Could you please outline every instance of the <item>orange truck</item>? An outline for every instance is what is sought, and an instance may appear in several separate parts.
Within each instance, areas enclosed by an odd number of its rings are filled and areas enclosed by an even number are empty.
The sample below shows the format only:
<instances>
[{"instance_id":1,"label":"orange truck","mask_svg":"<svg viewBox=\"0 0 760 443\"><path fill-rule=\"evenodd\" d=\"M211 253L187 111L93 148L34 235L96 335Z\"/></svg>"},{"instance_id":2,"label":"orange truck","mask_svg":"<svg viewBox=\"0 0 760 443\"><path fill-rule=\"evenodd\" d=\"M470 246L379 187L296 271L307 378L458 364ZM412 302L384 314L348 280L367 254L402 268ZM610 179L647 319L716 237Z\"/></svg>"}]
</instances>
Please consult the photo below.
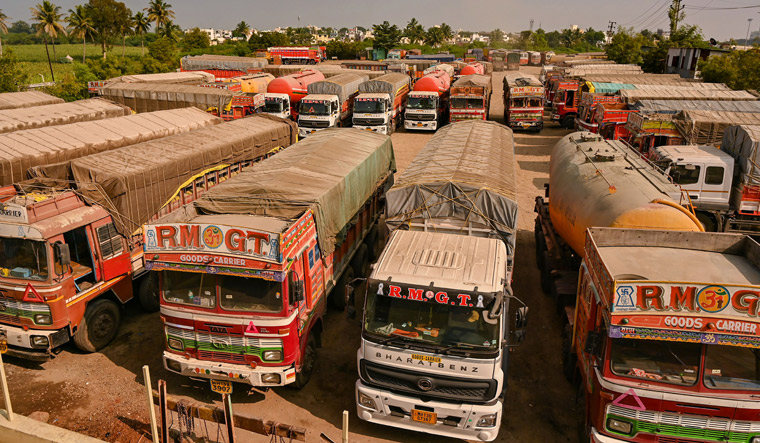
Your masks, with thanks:
<instances>
[{"instance_id":1,"label":"orange truck","mask_svg":"<svg viewBox=\"0 0 760 443\"><path fill-rule=\"evenodd\" d=\"M512 129L532 130L539 132L543 129L544 98L545 94L543 84L533 75L518 73L506 73L503 81L505 116L505 123Z\"/></svg>"},{"instance_id":2,"label":"orange truck","mask_svg":"<svg viewBox=\"0 0 760 443\"><path fill-rule=\"evenodd\" d=\"M490 101L492 92L491 77L483 75L468 75L460 78L453 83L450 88L449 113L450 122L472 119L488 120Z\"/></svg>"}]
</instances>

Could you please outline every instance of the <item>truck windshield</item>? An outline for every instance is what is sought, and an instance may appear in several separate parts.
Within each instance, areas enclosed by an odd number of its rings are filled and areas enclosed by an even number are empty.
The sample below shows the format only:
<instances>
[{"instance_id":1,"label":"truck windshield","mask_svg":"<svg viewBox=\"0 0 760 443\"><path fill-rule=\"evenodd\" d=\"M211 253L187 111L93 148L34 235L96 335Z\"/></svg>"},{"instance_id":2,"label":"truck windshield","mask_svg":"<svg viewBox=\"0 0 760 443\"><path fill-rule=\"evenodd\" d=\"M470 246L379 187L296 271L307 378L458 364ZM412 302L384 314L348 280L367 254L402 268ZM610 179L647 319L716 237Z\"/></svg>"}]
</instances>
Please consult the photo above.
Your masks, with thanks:
<instances>
[{"instance_id":1,"label":"truck windshield","mask_svg":"<svg viewBox=\"0 0 760 443\"><path fill-rule=\"evenodd\" d=\"M281 99L266 99L264 108L264 112L271 113L279 113L283 111L283 103Z\"/></svg>"},{"instance_id":2,"label":"truck windshield","mask_svg":"<svg viewBox=\"0 0 760 443\"><path fill-rule=\"evenodd\" d=\"M23 279L36 280L46 280L48 276L47 244L43 241L37 241L18 238L1 237L0 240L0 276Z\"/></svg>"},{"instance_id":3,"label":"truck windshield","mask_svg":"<svg viewBox=\"0 0 760 443\"><path fill-rule=\"evenodd\" d=\"M424 344L449 348L496 350L499 345L499 324L490 324L483 320L487 307L481 308L466 307L396 298L378 294L378 283L368 285L364 330L372 334L384 337L401 336Z\"/></svg>"},{"instance_id":4,"label":"truck windshield","mask_svg":"<svg viewBox=\"0 0 760 443\"><path fill-rule=\"evenodd\" d=\"M434 98L428 97L409 97L408 101L407 108L412 109L436 109L436 102Z\"/></svg>"},{"instance_id":5,"label":"truck windshield","mask_svg":"<svg viewBox=\"0 0 760 443\"><path fill-rule=\"evenodd\" d=\"M216 276L203 273L195 273L175 271L164 271L162 277L162 292L164 300L168 302L173 303L195 306L206 308L214 308L216 305L216 289L215 284Z\"/></svg>"},{"instance_id":6,"label":"truck windshield","mask_svg":"<svg viewBox=\"0 0 760 443\"><path fill-rule=\"evenodd\" d=\"M303 100L300 104L300 115L329 115L330 111L329 105L325 103L311 102L303 102Z\"/></svg>"},{"instance_id":7,"label":"truck windshield","mask_svg":"<svg viewBox=\"0 0 760 443\"><path fill-rule=\"evenodd\" d=\"M613 339L611 350L611 370L616 375L640 379L646 379L686 386L691 386L697 383L702 344L635 339Z\"/></svg>"},{"instance_id":8,"label":"truck windshield","mask_svg":"<svg viewBox=\"0 0 760 443\"><path fill-rule=\"evenodd\" d=\"M223 309L234 311L271 312L279 312L283 310L283 305L281 287L281 283L266 280L259 278L252 278L229 276L223 275L219 277L220 299L220 304Z\"/></svg>"},{"instance_id":9,"label":"truck windshield","mask_svg":"<svg viewBox=\"0 0 760 443\"><path fill-rule=\"evenodd\" d=\"M354 108L354 113L385 113L385 105L383 100L377 99L360 99L355 101Z\"/></svg>"},{"instance_id":10,"label":"truck windshield","mask_svg":"<svg viewBox=\"0 0 760 443\"><path fill-rule=\"evenodd\" d=\"M458 109L483 109L483 99L475 98L451 98L451 108Z\"/></svg>"},{"instance_id":11,"label":"truck windshield","mask_svg":"<svg viewBox=\"0 0 760 443\"><path fill-rule=\"evenodd\" d=\"M542 107L542 99L533 97L522 97L520 98L516 98L512 99L511 103L511 107L515 108L530 107L537 108Z\"/></svg>"},{"instance_id":12,"label":"truck windshield","mask_svg":"<svg viewBox=\"0 0 760 443\"><path fill-rule=\"evenodd\" d=\"M707 345L706 350L704 377L704 385L710 389L737 390L760 390L760 350L733 346Z\"/></svg>"}]
</instances>

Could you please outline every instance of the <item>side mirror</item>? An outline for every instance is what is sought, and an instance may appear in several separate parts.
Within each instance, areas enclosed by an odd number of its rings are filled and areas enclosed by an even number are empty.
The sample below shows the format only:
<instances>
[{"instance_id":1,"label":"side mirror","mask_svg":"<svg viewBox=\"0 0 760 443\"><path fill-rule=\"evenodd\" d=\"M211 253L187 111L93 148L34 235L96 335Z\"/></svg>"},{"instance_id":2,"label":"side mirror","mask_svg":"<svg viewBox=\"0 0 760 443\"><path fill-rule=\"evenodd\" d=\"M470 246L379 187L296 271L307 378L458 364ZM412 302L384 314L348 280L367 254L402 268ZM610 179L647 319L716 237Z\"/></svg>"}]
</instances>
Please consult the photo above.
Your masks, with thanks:
<instances>
[{"instance_id":1,"label":"side mirror","mask_svg":"<svg viewBox=\"0 0 760 443\"><path fill-rule=\"evenodd\" d=\"M598 332L594 331L589 331L587 334L585 343L584 352L590 354L597 357L601 349L601 345L602 337Z\"/></svg>"},{"instance_id":2,"label":"side mirror","mask_svg":"<svg viewBox=\"0 0 760 443\"><path fill-rule=\"evenodd\" d=\"M60 263L64 267L70 266L71 261L69 244L58 242L54 244L54 250L56 258Z\"/></svg>"},{"instance_id":3,"label":"side mirror","mask_svg":"<svg viewBox=\"0 0 760 443\"><path fill-rule=\"evenodd\" d=\"M305 287L304 282L303 280L299 280L295 282L296 286L296 297L299 303L303 301L305 301Z\"/></svg>"},{"instance_id":4,"label":"side mirror","mask_svg":"<svg viewBox=\"0 0 760 443\"><path fill-rule=\"evenodd\" d=\"M344 288L345 306L346 306L345 310L347 319L352 320L356 318L356 312L354 292L354 285L359 282L366 281L366 278L356 278L346 284Z\"/></svg>"},{"instance_id":5,"label":"side mirror","mask_svg":"<svg viewBox=\"0 0 760 443\"><path fill-rule=\"evenodd\" d=\"M515 329L518 330L524 329L527 327L528 319L528 306L524 306L517 309L515 313Z\"/></svg>"}]
</instances>

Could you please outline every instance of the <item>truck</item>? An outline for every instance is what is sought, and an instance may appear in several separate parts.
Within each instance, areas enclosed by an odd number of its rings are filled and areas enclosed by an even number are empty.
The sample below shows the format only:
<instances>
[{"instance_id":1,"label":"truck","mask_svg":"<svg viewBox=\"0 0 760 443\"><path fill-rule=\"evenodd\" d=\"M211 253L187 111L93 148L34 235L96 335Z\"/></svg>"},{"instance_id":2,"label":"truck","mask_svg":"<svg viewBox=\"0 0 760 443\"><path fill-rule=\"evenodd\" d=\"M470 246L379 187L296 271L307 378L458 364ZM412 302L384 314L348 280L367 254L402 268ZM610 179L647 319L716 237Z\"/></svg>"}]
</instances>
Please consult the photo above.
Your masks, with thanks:
<instances>
[{"instance_id":1,"label":"truck","mask_svg":"<svg viewBox=\"0 0 760 443\"><path fill-rule=\"evenodd\" d=\"M619 96L605 93L583 92L578 107L578 113L575 118L574 129L581 131L588 131L594 133L598 133L598 125L596 121L596 116L597 106L602 103L609 104L622 102Z\"/></svg>"},{"instance_id":2,"label":"truck","mask_svg":"<svg viewBox=\"0 0 760 443\"><path fill-rule=\"evenodd\" d=\"M603 137L607 139L618 140L628 140L630 137L630 132L626 129L626 125L629 115L633 113L638 113L639 111L635 109L631 109L629 105L622 103L599 103L594 113L594 117L597 132Z\"/></svg>"},{"instance_id":3,"label":"truck","mask_svg":"<svg viewBox=\"0 0 760 443\"><path fill-rule=\"evenodd\" d=\"M63 99L38 91L23 91L21 92L10 92L0 93L0 110L26 108L45 105L65 103Z\"/></svg>"},{"instance_id":4,"label":"truck","mask_svg":"<svg viewBox=\"0 0 760 443\"><path fill-rule=\"evenodd\" d=\"M232 77L236 77L261 72L267 66L268 62L266 58L245 57L210 54L205 54L194 56L185 56L180 59L180 72L201 71L214 75L216 80Z\"/></svg>"},{"instance_id":5,"label":"truck","mask_svg":"<svg viewBox=\"0 0 760 443\"><path fill-rule=\"evenodd\" d=\"M32 107L0 110L0 134L23 130L69 124L77 122L101 120L109 118L126 116L131 114L131 110L126 106L99 98L93 98L71 102L36 106Z\"/></svg>"},{"instance_id":6,"label":"truck","mask_svg":"<svg viewBox=\"0 0 760 443\"><path fill-rule=\"evenodd\" d=\"M307 70L300 72L276 78L268 84L265 99L264 112L277 117L284 118L289 118L296 120L298 116L298 108L300 100L307 95L307 91L308 85L315 82L324 80L325 77L322 72L315 70Z\"/></svg>"},{"instance_id":7,"label":"truck","mask_svg":"<svg viewBox=\"0 0 760 443\"><path fill-rule=\"evenodd\" d=\"M521 55L519 51L511 51L507 53L506 64L508 70L519 70L521 59Z\"/></svg>"},{"instance_id":8,"label":"truck","mask_svg":"<svg viewBox=\"0 0 760 443\"><path fill-rule=\"evenodd\" d=\"M359 94L355 97L352 123L354 128L378 132L389 135L401 124L406 109L410 87L410 79L408 75L399 73L389 73L372 80L365 81L359 85Z\"/></svg>"},{"instance_id":9,"label":"truck","mask_svg":"<svg viewBox=\"0 0 760 443\"><path fill-rule=\"evenodd\" d=\"M458 75L458 77L477 74L478 75L484 75L485 72L483 64L476 62L472 62L462 67Z\"/></svg>"},{"instance_id":10,"label":"truck","mask_svg":"<svg viewBox=\"0 0 760 443\"><path fill-rule=\"evenodd\" d=\"M505 112L505 122L511 129L532 129L539 133L543 128L543 119L545 91L541 82L534 75L519 73L507 73L503 80L503 100Z\"/></svg>"},{"instance_id":11,"label":"truck","mask_svg":"<svg viewBox=\"0 0 760 443\"><path fill-rule=\"evenodd\" d=\"M254 74L226 79L226 81L239 83L241 87L241 92L247 94L266 94L268 91L268 85L276 78L272 75L267 73L257 73Z\"/></svg>"},{"instance_id":12,"label":"truck","mask_svg":"<svg viewBox=\"0 0 760 443\"><path fill-rule=\"evenodd\" d=\"M357 414L363 420L394 427L467 440L492 441L497 437L505 407L507 360L510 346L516 345L524 335L527 308L516 309L520 319L513 331L508 316L511 302L518 299L512 294L511 285L514 260L517 213L514 144L511 130L495 122L466 121L451 124L435 134L387 193L386 221L392 234L367 280L361 345L357 353L358 379L356 383Z\"/></svg>"},{"instance_id":13,"label":"truck","mask_svg":"<svg viewBox=\"0 0 760 443\"><path fill-rule=\"evenodd\" d=\"M376 223L383 210L385 190L392 180L395 164L390 137L365 131L330 129L316 134L217 186L180 212L145 225L147 264L158 276L161 311L166 343L163 359L166 370L193 378L230 381L263 387L290 385L300 389L308 382L327 326L324 316L329 293L333 304L345 307L344 286L369 270L369 256L380 236Z\"/></svg>"},{"instance_id":14,"label":"truck","mask_svg":"<svg viewBox=\"0 0 760 443\"><path fill-rule=\"evenodd\" d=\"M529 62L528 64L532 66L541 66L542 62L542 57L541 52L535 51L531 51L527 54L529 54Z\"/></svg>"},{"instance_id":15,"label":"truck","mask_svg":"<svg viewBox=\"0 0 760 443\"><path fill-rule=\"evenodd\" d=\"M269 55L269 60L276 64L288 64L313 65L326 60L326 46L297 47L281 46L283 47L269 47L267 51Z\"/></svg>"},{"instance_id":16,"label":"truck","mask_svg":"<svg viewBox=\"0 0 760 443\"><path fill-rule=\"evenodd\" d=\"M9 354L30 359L44 360L54 356L70 340L84 352L97 352L111 342L117 333L121 315L120 306L134 298L134 289L142 307L149 311L159 310L154 278L145 275L141 224L175 210L241 170L278 147L289 145L296 137L294 124L262 117L253 117L73 159L62 166L51 165L38 171L42 177L3 188L1 192L4 210L0 217L0 247L3 259L0 274L4 312L0 317L0 339L7 343Z\"/></svg>"},{"instance_id":17,"label":"truck","mask_svg":"<svg viewBox=\"0 0 760 443\"><path fill-rule=\"evenodd\" d=\"M368 80L368 76L353 74L341 74L308 85L308 94L300 101L299 108L298 124L300 137L305 137L320 130L333 127L342 127L351 123L354 106L354 101L359 92L359 86Z\"/></svg>"},{"instance_id":18,"label":"truck","mask_svg":"<svg viewBox=\"0 0 760 443\"><path fill-rule=\"evenodd\" d=\"M760 407L757 397L758 373L757 301L760 275L760 244L746 235L609 228L591 228L587 231L581 264L577 270L579 285L574 289L575 307L562 349L564 373L576 386L585 406L585 441L610 443L667 441L688 442L752 441L757 439L757 412Z\"/></svg>"},{"instance_id":19,"label":"truck","mask_svg":"<svg viewBox=\"0 0 760 443\"><path fill-rule=\"evenodd\" d=\"M552 81L551 108L551 119L558 122L560 126L566 129L573 129L575 125L575 120L577 115L581 92L580 90L581 82L578 80L566 79L563 78Z\"/></svg>"},{"instance_id":20,"label":"truck","mask_svg":"<svg viewBox=\"0 0 760 443\"><path fill-rule=\"evenodd\" d=\"M450 103L449 116L450 122L471 119L488 120L492 89L490 76L478 75L470 75L462 77L454 82L451 86L450 91Z\"/></svg>"},{"instance_id":21,"label":"truck","mask_svg":"<svg viewBox=\"0 0 760 443\"><path fill-rule=\"evenodd\" d=\"M410 92L404 118L404 126L406 130L430 130L435 131L448 121L450 85L451 77L446 71L438 70L427 74L415 82L412 92Z\"/></svg>"},{"instance_id":22,"label":"truck","mask_svg":"<svg viewBox=\"0 0 760 443\"><path fill-rule=\"evenodd\" d=\"M203 71L193 71L191 72L174 72L147 74L124 75L106 80L88 82L88 91L91 96L98 96L101 88L107 85L117 83L152 83L175 84L182 84L196 86L209 83L213 83L217 80L214 75Z\"/></svg>"}]
</instances>

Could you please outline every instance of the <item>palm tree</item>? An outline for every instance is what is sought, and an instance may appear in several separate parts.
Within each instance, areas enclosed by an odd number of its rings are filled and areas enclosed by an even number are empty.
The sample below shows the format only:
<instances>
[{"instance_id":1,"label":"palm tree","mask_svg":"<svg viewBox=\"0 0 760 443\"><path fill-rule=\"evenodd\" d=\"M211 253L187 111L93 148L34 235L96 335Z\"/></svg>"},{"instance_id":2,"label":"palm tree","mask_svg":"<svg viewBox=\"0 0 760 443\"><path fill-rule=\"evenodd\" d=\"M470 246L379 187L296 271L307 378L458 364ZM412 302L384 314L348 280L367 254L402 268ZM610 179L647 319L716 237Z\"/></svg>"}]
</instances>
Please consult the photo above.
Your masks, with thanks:
<instances>
[{"instance_id":1,"label":"palm tree","mask_svg":"<svg viewBox=\"0 0 760 443\"><path fill-rule=\"evenodd\" d=\"M442 31L440 27L432 27L428 29L426 34L425 41L428 45L435 47L440 45L445 39Z\"/></svg>"},{"instance_id":2,"label":"palm tree","mask_svg":"<svg viewBox=\"0 0 760 443\"><path fill-rule=\"evenodd\" d=\"M78 5L73 9L69 9L69 15L67 19L69 31L72 36L83 39L83 64L86 60L86 40L88 36L92 36L96 31L93 26L93 20L87 15L87 11L83 5Z\"/></svg>"},{"instance_id":3,"label":"palm tree","mask_svg":"<svg viewBox=\"0 0 760 443\"><path fill-rule=\"evenodd\" d=\"M238 34L242 36L243 37L247 38L248 34L250 31L250 27L245 21L241 21L236 27L234 32L232 33L234 34Z\"/></svg>"},{"instance_id":4,"label":"palm tree","mask_svg":"<svg viewBox=\"0 0 760 443\"><path fill-rule=\"evenodd\" d=\"M122 57L126 56L125 55L126 49L126 36L134 34L133 28L134 24L133 19L131 15L127 15L125 19L119 26L119 31L122 35L123 39L123 46Z\"/></svg>"},{"instance_id":5,"label":"palm tree","mask_svg":"<svg viewBox=\"0 0 760 443\"><path fill-rule=\"evenodd\" d=\"M404 35L409 39L412 44L416 44L418 42L424 41L425 37L425 30L423 26L418 22L416 18L412 18L407 24L404 30Z\"/></svg>"},{"instance_id":6,"label":"palm tree","mask_svg":"<svg viewBox=\"0 0 760 443\"><path fill-rule=\"evenodd\" d=\"M448 24L444 23L442 23L440 27L442 36L444 40L445 41L446 41L450 40L453 36L453 32L451 28Z\"/></svg>"},{"instance_id":7,"label":"palm tree","mask_svg":"<svg viewBox=\"0 0 760 443\"><path fill-rule=\"evenodd\" d=\"M172 5L167 3L163 0L150 0L149 7L144 10L148 12L148 19L156 23L156 33L164 25L170 22L175 16L174 11L170 9Z\"/></svg>"},{"instance_id":8,"label":"palm tree","mask_svg":"<svg viewBox=\"0 0 760 443\"><path fill-rule=\"evenodd\" d=\"M51 74L52 81L55 81L51 61L49 55L47 38L48 36L53 40L54 58L56 58L55 49L55 40L59 32L66 35L66 30L60 22L62 18L60 14L60 7L52 3L48 0L43 0L43 2L30 9L32 13L32 19L36 22L35 26L37 29L37 36L42 35L44 41Z\"/></svg>"},{"instance_id":9,"label":"palm tree","mask_svg":"<svg viewBox=\"0 0 760 443\"><path fill-rule=\"evenodd\" d=\"M148 17L139 10L132 18L134 28L133 30L136 35L140 35L141 39L141 44L142 56L144 56L144 36L150 28L150 23Z\"/></svg>"},{"instance_id":10,"label":"palm tree","mask_svg":"<svg viewBox=\"0 0 760 443\"><path fill-rule=\"evenodd\" d=\"M165 23L157 34L162 37L164 37L176 43L179 41L179 34L181 31L181 27L175 24L170 20Z\"/></svg>"},{"instance_id":11,"label":"palm tree","mask_svg":"<svg viewBox=\"0 0 760 443\"><path fill-rule=\"evenodd\" d=\"M2 12L1 8L0 11L0 33L8 34L8 29L7 25L6 20L8 20L8 16ZM0 58L2 55L2 43L0 39Z\"/></svg>"}]
</instances>

